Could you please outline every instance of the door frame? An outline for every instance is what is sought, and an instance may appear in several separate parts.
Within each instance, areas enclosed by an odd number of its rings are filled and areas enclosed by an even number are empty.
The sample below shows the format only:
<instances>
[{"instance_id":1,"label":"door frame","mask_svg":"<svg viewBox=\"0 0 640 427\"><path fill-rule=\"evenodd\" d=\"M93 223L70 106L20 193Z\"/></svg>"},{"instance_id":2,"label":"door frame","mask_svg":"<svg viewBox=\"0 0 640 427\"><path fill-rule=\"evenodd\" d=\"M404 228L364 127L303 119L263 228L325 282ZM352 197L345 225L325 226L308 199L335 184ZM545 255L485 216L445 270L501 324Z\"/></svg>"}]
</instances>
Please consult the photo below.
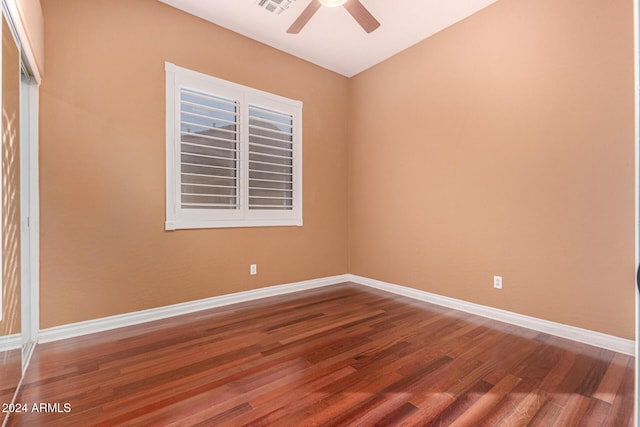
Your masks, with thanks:
<instances>
[{"instance_id":1,"label":"door frame","mask_svg":"<svg viewBox=\"0 0 640 427\"><path fill-rule=\"evenodd\" d=\"M20 91L20 184L21 226L21 300L22 368L25 372L38 340L39 326L39 181L38 158L38 123L39 101L39 86L33 78L26 78L25 74L21 74Z\"/></svg>"}]
</instances>

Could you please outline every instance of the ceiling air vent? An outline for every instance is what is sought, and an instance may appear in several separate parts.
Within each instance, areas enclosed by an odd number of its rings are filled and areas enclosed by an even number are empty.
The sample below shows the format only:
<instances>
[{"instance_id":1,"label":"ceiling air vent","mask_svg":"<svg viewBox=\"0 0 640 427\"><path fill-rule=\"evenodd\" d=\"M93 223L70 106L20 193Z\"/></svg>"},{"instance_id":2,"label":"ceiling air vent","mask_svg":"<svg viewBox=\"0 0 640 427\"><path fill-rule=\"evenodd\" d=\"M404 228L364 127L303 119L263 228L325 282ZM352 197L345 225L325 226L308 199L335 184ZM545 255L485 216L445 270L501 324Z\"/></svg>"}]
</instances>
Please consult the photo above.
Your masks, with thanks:
<instances>
[{"instance_id":1,"label":"ceiling air vent","mask_svg":"<svg viewBox=\"0 0 640 427\"><path fill-rule=\"evenodd\" d=\"M258 0L258 5L263 8L269 12L274 13L278 15L284 11L288 9L291 4L297 0Z\"/></svg>"}]
</instances>

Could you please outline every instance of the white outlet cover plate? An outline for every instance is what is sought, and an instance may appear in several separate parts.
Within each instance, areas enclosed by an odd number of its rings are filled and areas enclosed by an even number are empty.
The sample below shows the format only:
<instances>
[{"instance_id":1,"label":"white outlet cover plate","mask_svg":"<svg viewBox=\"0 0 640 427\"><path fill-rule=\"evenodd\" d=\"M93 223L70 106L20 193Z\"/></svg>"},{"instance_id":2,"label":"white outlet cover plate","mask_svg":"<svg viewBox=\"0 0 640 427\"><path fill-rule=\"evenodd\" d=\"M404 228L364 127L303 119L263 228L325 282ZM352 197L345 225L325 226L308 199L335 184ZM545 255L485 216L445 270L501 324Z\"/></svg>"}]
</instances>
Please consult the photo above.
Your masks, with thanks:
<instances>
[{"instance_id":1,"label":"white outlet cover plate","mask_svg":"<svg viewBox=\"0 0 640 427\"><path fill-rule=\"evenodd\" d=\"M502 276L494 276L494 288L498 289L502 289Z\"/></svg>"}]
</instances>

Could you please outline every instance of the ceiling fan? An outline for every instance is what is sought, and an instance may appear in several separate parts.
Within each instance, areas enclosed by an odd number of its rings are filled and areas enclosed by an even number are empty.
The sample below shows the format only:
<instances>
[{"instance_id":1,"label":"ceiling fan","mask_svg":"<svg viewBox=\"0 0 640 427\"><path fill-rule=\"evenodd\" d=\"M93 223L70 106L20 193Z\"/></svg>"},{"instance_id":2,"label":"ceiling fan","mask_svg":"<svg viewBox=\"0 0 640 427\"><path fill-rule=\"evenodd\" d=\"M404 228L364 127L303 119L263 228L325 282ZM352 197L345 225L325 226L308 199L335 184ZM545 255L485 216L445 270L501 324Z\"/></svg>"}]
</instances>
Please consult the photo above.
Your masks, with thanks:
<instances>
[{"instance_id":1,"label":"ceiling fan","mask_svg":"<svg viewBox=\"0 0 640 427\"><path fill-rule=\"evenodd\" d=\"M368 34L379 27L380 24L359 0L312 0L309 4L288 29L286 33L295 34L299 33L311 18L318 10L321 6L334 7L343 6Z\"/></svg>"}]
</instances>

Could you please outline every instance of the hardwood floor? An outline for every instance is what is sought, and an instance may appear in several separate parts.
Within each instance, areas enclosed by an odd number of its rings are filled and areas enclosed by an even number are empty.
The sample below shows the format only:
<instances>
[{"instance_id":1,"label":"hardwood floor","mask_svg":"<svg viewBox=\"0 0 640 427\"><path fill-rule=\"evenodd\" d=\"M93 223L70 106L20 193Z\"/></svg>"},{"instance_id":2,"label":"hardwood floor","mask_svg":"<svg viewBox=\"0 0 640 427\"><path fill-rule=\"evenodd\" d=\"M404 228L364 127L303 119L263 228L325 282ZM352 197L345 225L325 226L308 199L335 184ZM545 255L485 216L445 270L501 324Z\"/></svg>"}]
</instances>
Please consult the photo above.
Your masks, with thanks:
<instances>
[{"instance_id":1,"label":"hardwood floor","mask_svg":"<svg viewBox=\"0 0 640 427\"><path fill-rule=\"evenodd\" d=\"M170 425L197 426L281 425L286 426L328 425L537 426L632 426L633 384L633 357L351 284L345 284L209 310L179 317L38 346L17 399L28 406L28 412L11 415L10 426ZM33 403L59 403L58 412L32 412ZM64 403L70 404L70 412L65 412Z\"/></svg>"},{"instance_id":2,"label":"hardwood floor","mask_svg":"<svg viewBox=\"0 0 640 427\"><path fill-rule=\"evenodd\" d=\"M13 350L0 351L0 405L3 403L11 402L20 379L22 370L21 365L22 361L21 356L21 349L11 349ZM4 420L5 416L4 413L0 413L0 426Z\"/></svg>"}]
</instances>

